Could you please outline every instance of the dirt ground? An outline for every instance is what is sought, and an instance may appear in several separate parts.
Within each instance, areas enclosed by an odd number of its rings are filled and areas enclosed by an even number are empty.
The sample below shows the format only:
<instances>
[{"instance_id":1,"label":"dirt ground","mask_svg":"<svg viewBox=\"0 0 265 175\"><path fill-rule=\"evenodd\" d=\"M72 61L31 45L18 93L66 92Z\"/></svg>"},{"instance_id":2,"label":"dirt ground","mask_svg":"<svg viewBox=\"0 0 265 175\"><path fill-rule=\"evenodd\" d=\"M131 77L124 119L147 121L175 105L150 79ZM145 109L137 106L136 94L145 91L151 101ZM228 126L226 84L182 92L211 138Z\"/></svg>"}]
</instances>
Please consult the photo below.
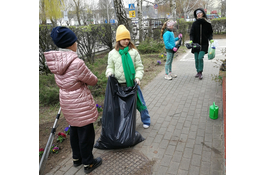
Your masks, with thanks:
<instances>
[{"instance_id":1,"label":"dirt ground","mask_svg":"<svg viewBox=\"0 0 265 175\"><path fill-rule=\"evenodd\" d=\"M61 143L56 141L57 139L57 134L60 132L64 132L64 130L68 125L62 113L58 122L58 127L57 127L53 144L58 146L59 147L59 151L56 155L56 153L50 153L46 164L44 173L47 173L66 158L68 154L69 156L72 152L70 144L70 135L67 135L66 139ZM44 119L40 117L39 128L39 148L45 148L47 142L57 114L59 107L57 109L56 107L48 113L53 113L48 115L55 116L51 118L53 119ZM141 87L143 87L147 84L159 73L164 69L165 61L160 60L162 61L161 65L156 65L155 61L146 63L143 60L145 67L145 71L144 76L141 82ZM39 114L42 115L47 115L47 111L51 110L47 107L42 107L40 106L39 110ZM223 39L227 37L224 35L214 35L214 39ZM181 57L185 52L177 52L177 59L180 59ZM159 54L152 54L148 56L150 57L158 58ZM100 126L99 128L96 122L94 125L96 133L99 129L100 129ZM101 112L99 116L103 116ZM40 156L39 161L42 160ZM144 59L144 56L141 58Z\"/></svg>"},{"instance_id":2,"label":"dirt ground","mask_svg":"<svg viewBox=\"0 0 265 175\"><path fill-rule=\"evenodd\" d=\"M59 124L57 129L56 130L56 131L54 139L53 144L58 146L59 147L59 151L56 155L56 153L50 153L46 164L44 173L47 173L53 168L57 165L57 163L62 161L65 157L65 156L70 154L71 152L70 141L70 137L68 134L65 140L61 143L56 141L57 139L57 135L59 132L63 132L66 126L67 128L68 124L64 118L65 117L61 116L57 124ZM44 149L46 145L54 123L56 116L56 112L54 116L54 121L50 122L46 122L42 124L39 124L39 148L43 148ZM39 157L39 160L41 160L41 157ZM41 109L39 110L43 110L45 109Z\"/></svg>"}]
</instances>

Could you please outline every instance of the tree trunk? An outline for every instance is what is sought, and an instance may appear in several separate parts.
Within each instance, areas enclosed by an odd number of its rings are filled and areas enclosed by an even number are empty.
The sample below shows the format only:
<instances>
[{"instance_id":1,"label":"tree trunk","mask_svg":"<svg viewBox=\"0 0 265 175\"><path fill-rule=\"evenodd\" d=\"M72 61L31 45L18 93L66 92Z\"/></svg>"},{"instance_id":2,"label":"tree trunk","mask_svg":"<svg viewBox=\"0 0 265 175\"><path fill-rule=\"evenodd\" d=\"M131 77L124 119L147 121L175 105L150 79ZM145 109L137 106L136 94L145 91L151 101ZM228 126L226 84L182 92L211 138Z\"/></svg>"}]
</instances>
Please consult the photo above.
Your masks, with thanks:
<instances>
[{"instance_id":1,"label":"tree trunk","mask_svg":"<svg viewBox=\"0 0 265 175\"><path fill-rule=\"evenodd\" d=\"M142 23L142 0L137 0L138 15L138 19L139 29L139 42L140 44L143 40L143 35L144 31Z\"/></svg>"},{"instance_id":2,"label":"tree trunk","mask_svg":"<svg viewBox=\"0 0 265 175\"><path fill-rule=\"evenodd\" d=\"M172 16L173 20L176 20L176 3L174 0L172 3L171 13L172 11Z\"/></svg>"},{"instance_id":3,"label":"tree trunk","mask_svg":"<svg viewBox=\"0 0 265 175\"><path fill-rule=\"evenodd\" d=\"M45 12L44 8L45 10L44 0L42 0L41 3L41 9L42 13L41 16L42 14L41 21L42 19L42 24L44 24L45 26L46 22L46 16Z\"/></svg>"},{"instance_id":4,"label":"tree trunk","mask_svg":"<svg viewBox=\"0 0 265 175\"><path fill-rule=\"evenodd\" d=\"M124 6L121 0L114 0L114 5L116 16L118 20L118 25L122 25L121 24L125 25L128 30L131 31L131 29L130 29L126 13Z\"/></svg>"},{"instance_id":5,"label":"tree trunk","mask_svg":"<svg viewBox=\"0 0 265 175\"><path fill-rule=\"evenodd\" d=\"M50 20L52 23L53 27L56 27L57 25L57 20L55 19L50 19Z\"/></svg>"},{"instance_id":6,"label":"tree trunk","mask_svg":"<svg viewBox=\"0 0 265 175\"><path fill-rule=\"evenodd\" d=\"M76 0L73 0L75 4L76 10L77 19L80 26L81 24L80 17L80 13L79 15L80 11L79 8L80 4L79 0L76 2Z\"/></svg>"},{"instance_id":7,"label":"tree trunk","mask_svg":"<svg viewBox=\"0 0 265 175\"><path fill-rule=\"evenodd\" d=\"M76 8L77 18L79 25L81 25L81 23L79 14L79 10L80 9Z\"/></svg>"}]
</instances>

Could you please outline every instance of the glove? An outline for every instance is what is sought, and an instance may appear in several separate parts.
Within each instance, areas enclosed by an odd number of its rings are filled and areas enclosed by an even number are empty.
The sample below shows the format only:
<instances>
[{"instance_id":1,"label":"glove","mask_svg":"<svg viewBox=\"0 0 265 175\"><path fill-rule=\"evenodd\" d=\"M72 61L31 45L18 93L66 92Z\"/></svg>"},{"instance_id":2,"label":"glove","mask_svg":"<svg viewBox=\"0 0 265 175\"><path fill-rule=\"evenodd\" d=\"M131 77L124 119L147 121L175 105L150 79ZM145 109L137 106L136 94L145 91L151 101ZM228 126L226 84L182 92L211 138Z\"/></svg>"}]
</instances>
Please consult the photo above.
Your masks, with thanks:
<instances>
[{"instance_id":1,"label":"glove","mask_svg":"<svg viewBox=\"0 0 265 175\"><path fill-rule=\"evenodd\" d=\"M182 34L180 33L178 36L178 38L182 38Z\"/></svg>"},{"instance_id":2,"label":"glove","mask_svg":"<svg viewBox=\"0 0 265 175\"><path fill-rule=\"evenodd\" d=\"M188 43L192 44L194 42L192 40Z\"/></svg>"},{"instance_id":3,"label":"glove","mask_svg":"<svg viewBox=\"0 0 265 175\"><path fill-rule=\"evenodd\" d=\"M107 78L113 74L109 72L107 75Z\"/></svg>"},{"instance_id":4,"label":"glove","mask_svg":"<svg viewBox=\"0 0 265 175\"><path fill-rule=\"evenodd\" d=\"M214 41L213 38L212 40L210 40L211 45Z\"/></svg>"},{"instance_id":5,"label":"glove","mask_svg":"<svg viewBox=\"0 0 265 175\"><path fill-rule=\"evenodd\" d=\"M139 85L140 85L140 80L137 78L135 78L135 82Z\"/></svg>"},{"instance_id":6,"label":"glove","mask_svg":"<svg viewBox=\"0 0 265 175\"><path fill-rule=\"evenodd\" d=\"M175 52L178 50L175 46L173 49L174 53Z\"/></svg>"}]
</instances>

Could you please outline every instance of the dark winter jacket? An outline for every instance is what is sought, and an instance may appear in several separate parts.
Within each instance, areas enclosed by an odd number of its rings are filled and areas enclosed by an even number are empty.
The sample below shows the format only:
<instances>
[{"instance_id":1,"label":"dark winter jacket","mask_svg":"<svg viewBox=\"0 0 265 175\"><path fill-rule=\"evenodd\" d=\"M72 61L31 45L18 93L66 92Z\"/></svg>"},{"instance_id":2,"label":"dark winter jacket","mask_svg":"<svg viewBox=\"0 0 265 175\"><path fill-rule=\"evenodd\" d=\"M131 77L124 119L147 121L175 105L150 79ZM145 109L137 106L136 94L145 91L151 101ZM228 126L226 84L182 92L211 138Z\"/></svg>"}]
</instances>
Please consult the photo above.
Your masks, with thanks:
<instances>
[{"instance_id":1,"label":"dark winter jacket","mask_svg":"<svg viewBox=\"0 0 265 175\"><path fill-rule=\"evenodd\" d=\"M196 20L197 21L193 22L190 32L190 40L194 41L193 42L193 43L197 43L201 45L201 48L196 48L191 51L192 53L196 52L205 51L205 53L209 53L208 52L209 41L212 40L213 36L213 32L212 27L210 21L207 20L207 17L203 9L201 8L194 10L194 16ZM196 11L200 9L203 13L203 18L197 19Z\"/></svg>"}]
</instances>

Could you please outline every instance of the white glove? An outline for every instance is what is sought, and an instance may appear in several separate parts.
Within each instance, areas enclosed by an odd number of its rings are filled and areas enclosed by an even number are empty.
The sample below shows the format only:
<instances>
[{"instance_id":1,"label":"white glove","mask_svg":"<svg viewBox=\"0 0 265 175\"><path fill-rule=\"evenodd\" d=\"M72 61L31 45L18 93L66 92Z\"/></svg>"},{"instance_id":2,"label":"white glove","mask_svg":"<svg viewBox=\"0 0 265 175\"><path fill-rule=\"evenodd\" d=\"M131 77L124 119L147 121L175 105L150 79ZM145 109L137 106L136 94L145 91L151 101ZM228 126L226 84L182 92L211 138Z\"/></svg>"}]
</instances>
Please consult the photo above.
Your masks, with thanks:
<instances>
[{"instance_id":1,"label":"white glove","mask_svg":"<svg viewBox=\"0 0 265 175\"><path fill-rule=\"evenodd\" d=\"M107 78L113 74L109 72L107 75Z\"/></svg>"},{"instance_id":2,"label":"white glove","mask_svg":"<svg viewBox=\"0 0 265 175\"><path fill-rule=\"evenodd\" d=\"M135 82L139 85L140 85L140 80L137 78L135 78Z\"/></svg>"}]
</instances>

